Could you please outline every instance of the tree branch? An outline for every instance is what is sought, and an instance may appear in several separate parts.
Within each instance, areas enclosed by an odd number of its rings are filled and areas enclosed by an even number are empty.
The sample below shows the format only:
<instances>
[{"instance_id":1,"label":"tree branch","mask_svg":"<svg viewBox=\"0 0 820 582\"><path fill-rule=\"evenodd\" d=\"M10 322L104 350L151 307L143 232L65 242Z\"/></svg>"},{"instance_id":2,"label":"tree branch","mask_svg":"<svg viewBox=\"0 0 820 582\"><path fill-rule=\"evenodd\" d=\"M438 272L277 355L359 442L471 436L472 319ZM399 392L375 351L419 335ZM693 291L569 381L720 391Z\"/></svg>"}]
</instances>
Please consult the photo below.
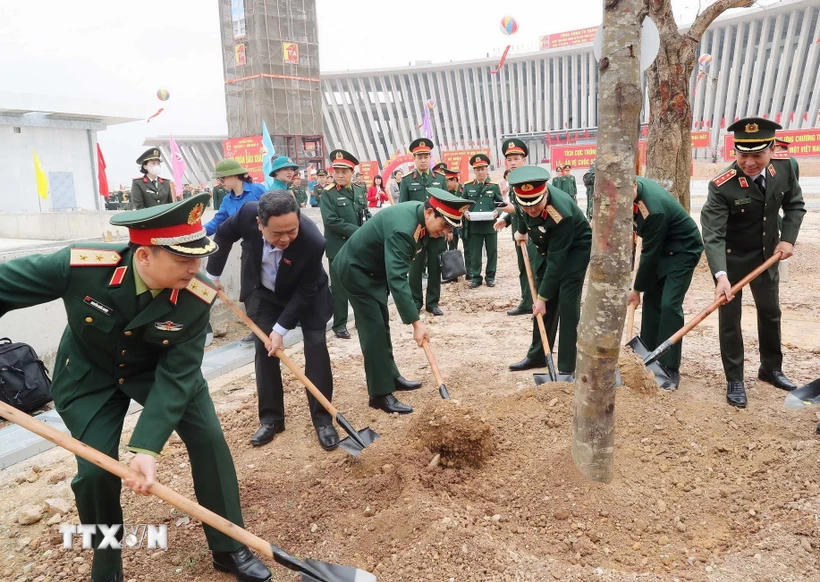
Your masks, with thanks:
<instances>
[{"instance_id":1,"label":"tree branch","mask_svg":"<svg viewBox=\"0 0 820 582\"><path fill-rule=\"evenodd\" d=\"M712 22L727 10L735 8L747 8L752 6L756 0L718 0L706 8L703 12L699 14L691 26L686 35L694 41L698 43L708 27L712 24Z\"/></svg>"}]
</instances>

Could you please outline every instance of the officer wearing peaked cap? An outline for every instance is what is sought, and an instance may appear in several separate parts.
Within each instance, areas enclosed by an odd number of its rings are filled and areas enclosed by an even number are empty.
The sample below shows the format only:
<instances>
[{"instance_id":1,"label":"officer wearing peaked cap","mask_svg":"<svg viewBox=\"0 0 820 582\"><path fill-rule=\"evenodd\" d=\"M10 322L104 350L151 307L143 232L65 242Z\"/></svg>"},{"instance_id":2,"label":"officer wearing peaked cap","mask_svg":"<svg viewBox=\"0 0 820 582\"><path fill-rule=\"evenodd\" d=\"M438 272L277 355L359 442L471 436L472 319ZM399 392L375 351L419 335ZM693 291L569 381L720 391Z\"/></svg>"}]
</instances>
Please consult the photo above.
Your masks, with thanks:
<instances>
[{"instance_id":1,"label":"officer wearing peaked cap","mask_svg":"<svg viewBox=\"0 0 820 582\"><path fill-rule=\"evenodd\" d=\"M733 123L727 130L734 133L736 160L709 184L707 200L701 212L701 223L704 246L710 269L716 282L715 297L725 296L728 302L719 308L719 327L721 355L727 383L727 401L732 406L744 408L747 403L744 381L744 347L741 329L742 294L731 295L731 286L777 252L782 252L781 260L792 256L802 220L806 212L801 189L793 167L788 159L774 159L773 152L775 133L782 126L764 118L746 118ZM782 371L782 358L780 320L778 264L774 266L749 283L757 310L760 363L758 378L784 390L792 390L796 387ZM778 213L783 208L782 233L777 225Z\"/></svg>"},{"instance_id":2,"label":"officer wearing peaked cap","mask_svg":"<svg viewBox=\"0 0 820 582\"><path fill-rule=\"evenodd\" d=\"M498 216L497 207L503 204L500 188L497 183L490 181L488 175L489 157L484 154L476 154L470 158L469 162L475 173L475 180L465 183L462 196L474 202L472 210L467 212L466 216L470 227L471 262L468 267L471 279L470 288L474 289L482 285L482 255L486 250L487 259L485 271L487 286L494 287L497 265L497 234L493 227L494 221ZM492 219L488 221L473 220L472 212L488 212L492 214Z\"/></svg>"},{"instance_id":3,"label":"officer wearing peaked cap","mask_svg":"<svg viewBox=\"0 0 820 582\"><path fill-rule=\"evenodd\" d=\"M462 228L453 229L452 236L447 241L447 250L454 250L458 248L458 243L460 237L463 244L465 265L469 271L469 253L468 244L467 225L467 221L462 221ZM450 170L445 166L443 169L447 185L447 191L457 197L462 197L462 187L459 181L459 172L456 170Z\"/></svg>"},{"instance_id":4,"label":"officer wearing peaked cap","mask_svg":"<svg viewBox=\"0 0 820 582\"><path fill-rule=\"evenodd\" d=\"M348 313L348 299L344 288L333 274L332 264L339 251L346 242L371 216L367 201L365 189L352 183L353 171L359 163L358 159L347 151L339 149L330 152L330 160L335 183L327 186L319 202L324 228L324 235L327 241L326 252L331 273L331 288L334 314L332 328L336 336L341 339L351 339L350 333L347 329Z\"/></svg>"},{"instance_id":5,"label":"officer wearing peaked cap","mask_svg":"<svg viewBox=\"0 0 820 582\"><path fill-rule=\"evenodd\" d=\"M159 176L161 169L161 156L159 148L149 148L136 161L143 176L133 179L130 198L133 209L147 208L159 205L172 203L171 182Z\"/></svg>"},{"instance_id":6,"label":"officer wearing peaked cap","mask_svg":"<svg viewBox=\"0 0 820 582\"><path fill-rule=\"evenodd\" d=\"M392 295L398 313L403 323L413 326L413 338L420 346L427 335L426 328L419 318L419 311L412 295L407 275L412 264L432 240L443 240L447 233L460 226L463 212L472 206L472 202L452 195L444 190L434 187L428 189L430 198L424 202L411 201L382 209L351 236L336 256L332 269L347 291L355 316L364 362L370 406L387 412L404 414L412 412L412 408L400 402L393 394L395 390L412 390L420 387L422 383L408 381L400 375L394 359L389 325L388 294Z\"/></svg>"},{"instance_id":7,"label":"officer wearing peaked cap","mask_svg":"<svg viewBox=\"0 0 820 582\"><path fill-rule=\"evenodd\" d=\"M446 180L448 165L444 162L440 162L433 166L433 173L445 176Z\"/></svg>"},{"instance_id":8,"label":"officer wearing peaked cap","mask_svg":"<svg viewBox=\"0 0 820 582\"><path fill-rule=\"evenodd\" d=\"M201 260L218 249L207 237L200 219L210 197L205 193L173 204L120 213L111 218L111 224L128 228L130 244L75 244L50 255L31 255L0 264L0 316L9 311L62 299L69 320L57 353L52 386L55 407L74 438L117 459L124 419L132 399L145 406L126 447L136 454L130 466L144 476L144 481L125 479L126 486L145 494L156 476L157 457L175 430L188 448L196 496L202 505L238 525L243 525L235 467L201 371L205 340L205 332L216 291L199 273ZM121 479L78 457L78 472L71 483L81 524L122 524ZM270 572L245 546L208 526L204 527L215 567L249 582L270 580ZM95 549L91 574L92 581L123 581L121 550ZM97 534L92 542L96 549L103 539Z\"/></svg>"},{"instance_id":9,"label":"officer wearing peaked cap","mask_svg":"<svg viewBox=\"0 0 820 582\"><path fill-rule=\"evenodd\" d=\"M427 311L435 315L444 315L439 306L441 290L441 274L438 256L446 249L446 240L442 238L431 240L413 262L410 271L410 286L415 304L419 310L425 302ZM434 145L432 141L426 138L418 138L410 144L409 149L414 161L414 169L401 179L399 202L415 201L426 202L430 196L428 188L438 188L447 191L446 181L443 175L430 172L430 154ZM426 297L422 293L422 278L425 266L428 274Z\"/></svg>"}]
</instances>

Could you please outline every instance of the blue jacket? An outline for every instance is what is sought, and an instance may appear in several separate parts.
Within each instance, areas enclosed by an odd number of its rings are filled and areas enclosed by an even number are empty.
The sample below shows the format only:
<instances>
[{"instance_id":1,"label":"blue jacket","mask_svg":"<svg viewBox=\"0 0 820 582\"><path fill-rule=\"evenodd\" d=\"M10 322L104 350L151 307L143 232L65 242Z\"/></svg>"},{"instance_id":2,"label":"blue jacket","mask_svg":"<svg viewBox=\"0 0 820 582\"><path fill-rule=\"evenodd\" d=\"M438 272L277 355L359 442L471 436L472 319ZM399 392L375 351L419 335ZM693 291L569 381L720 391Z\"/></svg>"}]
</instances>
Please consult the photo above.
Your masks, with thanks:
<instances>
[{"instance_id":1,"label":"blue jacket","mask_svg":"<svg viewBox=\"0 0 820 582\"><path fill-rule=\"evenodd\" d=\"M269 190L288 190L289 186L281 180L274 178L273 181L272 185Z\"/></svg>"},{"instance_id":2,"label":"blue jacket","mask_svg":"<svg viewBox=\"0 0 820 582\"><path fill-rule=\"evenodd\" d=\"M252 201L258 201L267 190L263 184L251 183L246 183L242 193L239 197L232 190L223 200L217 213L212 220L205 225L207 235L211 236L214 234L221 223L234 214L247 202Z\"/></svg>"}]
</instances>

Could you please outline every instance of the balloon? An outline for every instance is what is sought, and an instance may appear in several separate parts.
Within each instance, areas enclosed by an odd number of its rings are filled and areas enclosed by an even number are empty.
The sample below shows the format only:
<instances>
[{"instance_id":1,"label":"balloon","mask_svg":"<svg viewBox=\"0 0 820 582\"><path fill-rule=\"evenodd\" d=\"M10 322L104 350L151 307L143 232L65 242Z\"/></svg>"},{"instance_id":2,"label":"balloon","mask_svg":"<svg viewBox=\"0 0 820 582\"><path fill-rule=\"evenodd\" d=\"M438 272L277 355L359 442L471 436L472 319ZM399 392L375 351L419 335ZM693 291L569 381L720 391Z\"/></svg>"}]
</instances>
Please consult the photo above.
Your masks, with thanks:
<instances>
[{"instance_id":1,"label":"balloon","mask_svg":"<svg viewBox=\"0 0 820 582\"><path fill-rule=\"evenodd\" d=\"M503 34L507 35L511 35L516 33L518 29L518 24L516 20L511 16L507 15L502 18L500 23L501 29Z\"/></svg>"},{"instance_id":2,"label":"balloon","mask_svg":"<svg viewBox=\"0 0 820 582\"><path fill-rule=\"evenodd\" d=\"M432 99L428 99L426 103L427 108L430 109L434 108L436 104L435 100L431 98Z\"/></svg>"},{"instance_id":3,"label":"balloon","mask_svg":"<svg viewBox=\"0 0 820 582\"><path fill-rule=\"evenodd\" d=\"M712 61L712 56L707 53L702 55L698 58L698 62L700 67L702 71L708 71Z\"/></svg>"},{"instance_id":4,"label":"balloon","mask_svg":"<svg viewBox=\"0 0 820 582\"><path fill-rule=\"evenodd\" d=\"M169 99L170 95L169 91L165 89L159 89L156 94L158 99L161 101L166 101Z\"/></svg>"}]
</instances>

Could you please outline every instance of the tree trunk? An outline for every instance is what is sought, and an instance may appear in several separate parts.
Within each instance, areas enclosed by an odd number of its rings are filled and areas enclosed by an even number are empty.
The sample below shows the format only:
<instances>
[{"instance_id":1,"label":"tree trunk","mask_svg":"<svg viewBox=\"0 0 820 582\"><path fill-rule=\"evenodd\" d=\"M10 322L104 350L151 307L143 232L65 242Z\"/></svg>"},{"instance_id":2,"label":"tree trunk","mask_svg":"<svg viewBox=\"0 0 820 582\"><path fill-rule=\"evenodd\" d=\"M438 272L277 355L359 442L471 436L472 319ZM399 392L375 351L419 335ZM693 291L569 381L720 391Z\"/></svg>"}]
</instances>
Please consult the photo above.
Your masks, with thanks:
<instances>
[{"instance_id":1,"label":"tree trunk","mask_svg":"<svg viewBox=\"0 0 820 582\"><path fill-rule=\"evenodd\" d=\"M590 479L610 483L614 472L614 429L615 373L620 349L630 277L632 222L632 202L639 120L642 98L639 59L643 0L605 0L603 24L604 33L602 55L599 65L599 127L592 252L588 273L588 286L579 326L577 377L574 396L572 456L579 470Z\"/></svg>"}]
</instances>

